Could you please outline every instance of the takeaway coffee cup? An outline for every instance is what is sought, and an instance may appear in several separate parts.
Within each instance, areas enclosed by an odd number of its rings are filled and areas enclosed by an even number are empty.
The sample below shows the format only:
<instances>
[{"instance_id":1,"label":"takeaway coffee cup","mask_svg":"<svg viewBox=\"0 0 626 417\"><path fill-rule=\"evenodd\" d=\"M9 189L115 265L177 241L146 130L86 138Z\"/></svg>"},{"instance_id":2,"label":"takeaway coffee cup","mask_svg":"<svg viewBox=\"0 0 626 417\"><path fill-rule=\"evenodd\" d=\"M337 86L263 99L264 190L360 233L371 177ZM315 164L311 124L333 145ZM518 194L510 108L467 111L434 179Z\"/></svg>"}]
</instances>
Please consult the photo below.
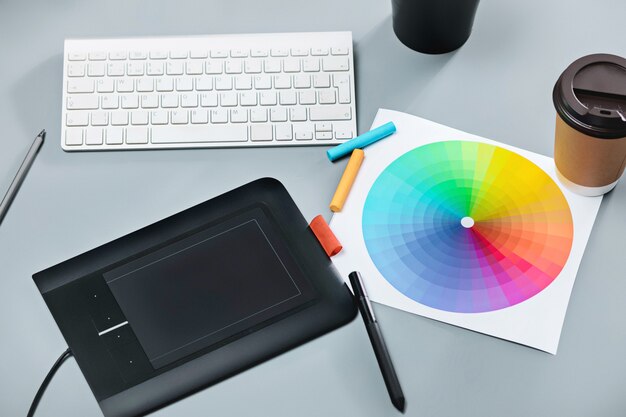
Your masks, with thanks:
<instances>
[{"instance_id":1,"label":"takeaway coffee cup","mask_svg":"<svg viewBox=\"0 0 626 417\"><path fill-rule=\"evenodd\" d=\"M577 193L587 196L598 196L606 193L614 188L623 172L626 164L626 59L614 55L604 54L594 54L578 59L567 68L556 82L553 92L553 101L557 112L555 136L555 161L558 177L565 186Z\"/></svg>"},{"instance_id":2,"label":"takeaway coffee cup","mask_svg":"<svg viewBox=\"0 0 626 417\"><path fill-rule=\"evenodd\" d=\"M459 48L466 42L470 35L479 0L392 0L392 10L393 28L396 35L403 44L416 51L431 54L440 54L450 52Z\"/></svg>"}]
</instances>

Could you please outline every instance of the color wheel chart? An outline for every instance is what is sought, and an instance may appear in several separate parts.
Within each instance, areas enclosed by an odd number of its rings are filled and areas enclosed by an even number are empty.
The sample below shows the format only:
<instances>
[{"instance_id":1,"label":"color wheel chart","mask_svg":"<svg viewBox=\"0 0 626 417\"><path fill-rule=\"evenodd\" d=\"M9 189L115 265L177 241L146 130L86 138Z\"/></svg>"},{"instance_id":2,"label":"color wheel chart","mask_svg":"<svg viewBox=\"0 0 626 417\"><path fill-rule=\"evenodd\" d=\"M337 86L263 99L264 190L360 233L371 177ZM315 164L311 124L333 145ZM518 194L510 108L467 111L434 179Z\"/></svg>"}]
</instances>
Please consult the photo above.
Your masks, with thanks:
<instances>
[{"instance_id":1,"label":"color wheel chart","mask_svg":"<svg viewBox=\"0 0 626 417\"><path fill-rule=\"evenodd\" d=\"M550 285L563 269L572 247L574 229L570 207L561 190L548 174L525 157L501 147L481 142L452 140L432 143L415 148L396 159L382 171L367 194L362 212L362 230L366 248L378 271L393 287L414 301L439 310L462 313L478 313L503 309L520 303L534 296Z\"/></svg>"}]
</instances>

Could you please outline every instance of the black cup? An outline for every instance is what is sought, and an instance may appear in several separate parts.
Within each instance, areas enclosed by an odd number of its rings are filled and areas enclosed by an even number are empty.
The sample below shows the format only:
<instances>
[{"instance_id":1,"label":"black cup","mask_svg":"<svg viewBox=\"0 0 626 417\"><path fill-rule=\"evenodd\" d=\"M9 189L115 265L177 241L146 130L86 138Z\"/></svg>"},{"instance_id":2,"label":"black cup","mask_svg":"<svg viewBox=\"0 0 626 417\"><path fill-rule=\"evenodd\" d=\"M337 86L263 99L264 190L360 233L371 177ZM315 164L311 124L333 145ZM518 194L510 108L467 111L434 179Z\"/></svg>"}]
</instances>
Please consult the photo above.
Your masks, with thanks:
<instances>
[{"instance_id":1,"label":"black cup","mask_svg":"<svg viewBox=\"0 0 626 417\"><path fill-rule=\"evenodd\" d=\"M440 54L450 52L459 48L466 42L470 35L479 0L392 0L393 29L396 35L401 42L415 51L431 54Z\"/></svg>"}]
</instances>

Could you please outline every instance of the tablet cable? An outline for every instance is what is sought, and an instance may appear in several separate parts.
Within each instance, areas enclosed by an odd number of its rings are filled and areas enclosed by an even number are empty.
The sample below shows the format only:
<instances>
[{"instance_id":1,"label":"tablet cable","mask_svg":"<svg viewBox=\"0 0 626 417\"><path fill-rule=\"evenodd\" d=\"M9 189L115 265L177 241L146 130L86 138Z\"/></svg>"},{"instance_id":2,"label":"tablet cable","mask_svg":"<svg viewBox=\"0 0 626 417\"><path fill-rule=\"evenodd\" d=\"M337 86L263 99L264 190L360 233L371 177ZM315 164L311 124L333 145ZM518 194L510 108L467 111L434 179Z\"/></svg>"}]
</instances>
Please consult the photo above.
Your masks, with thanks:
<instances>
[{"instance_id":1,"label":"tablet cable","mask_svg":"<svg viewBox=\"0 0 626 417\"><path fill-rule=\"evenodd\" d=\"M35 396L34 397L27 415L27 417L33 417L37 407L46 389L56 372L65 360L69 358L72 354L71 349L67 348L56 361L44 379Z\"/></svg>"}]
</instances>

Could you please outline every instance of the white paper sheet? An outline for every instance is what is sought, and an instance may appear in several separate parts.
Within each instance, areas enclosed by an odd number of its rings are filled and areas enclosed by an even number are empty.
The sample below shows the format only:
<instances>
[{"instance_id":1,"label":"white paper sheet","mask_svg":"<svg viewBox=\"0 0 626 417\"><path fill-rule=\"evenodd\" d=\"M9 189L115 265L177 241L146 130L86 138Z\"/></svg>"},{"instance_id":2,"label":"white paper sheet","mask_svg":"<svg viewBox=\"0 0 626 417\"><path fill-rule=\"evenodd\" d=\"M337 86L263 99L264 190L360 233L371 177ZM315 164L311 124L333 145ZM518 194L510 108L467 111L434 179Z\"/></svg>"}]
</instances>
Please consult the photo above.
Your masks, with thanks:
<instances>
[{"instance_id":1,"label":"white paper sheet","mask_svg":"<svg viewBox=\"0 0 626 417\"><path fill-rule=\"evenodd\" d=\"M332 259L349 286L348 274L355 269L361 272L371 300L409 312L536 348L556 355L565 315L578 268L603 197L583 197L575 194L562 187L556 176L554 164L551 158L473 135L404 113L380 109L372 125L372 129L390 121L395 123L397 130L395 134L366 148L364 161L343 210L333 216L330 226L345 249ZM380 173L399 156L417 147L442 140L472 140L500 146L518 153L536 164L552 177L561 188L570 206L574 227L574 236L570 255L561 272L549 286L534 296L518 304L499 310L480 313L455 313L429 307L412 300L397 290L385 280L371 259L365 245L362 228L362 210L369 190Z\"/></svg>"}]
</instances>

